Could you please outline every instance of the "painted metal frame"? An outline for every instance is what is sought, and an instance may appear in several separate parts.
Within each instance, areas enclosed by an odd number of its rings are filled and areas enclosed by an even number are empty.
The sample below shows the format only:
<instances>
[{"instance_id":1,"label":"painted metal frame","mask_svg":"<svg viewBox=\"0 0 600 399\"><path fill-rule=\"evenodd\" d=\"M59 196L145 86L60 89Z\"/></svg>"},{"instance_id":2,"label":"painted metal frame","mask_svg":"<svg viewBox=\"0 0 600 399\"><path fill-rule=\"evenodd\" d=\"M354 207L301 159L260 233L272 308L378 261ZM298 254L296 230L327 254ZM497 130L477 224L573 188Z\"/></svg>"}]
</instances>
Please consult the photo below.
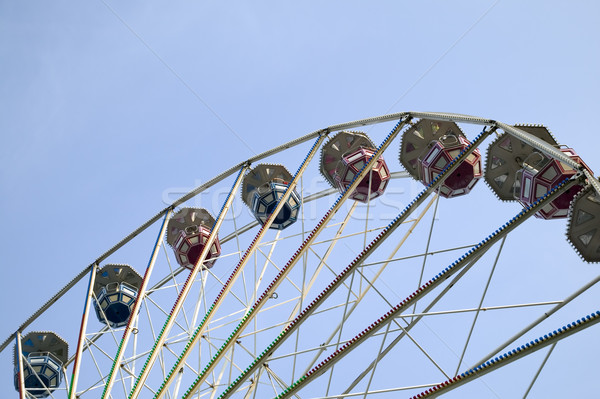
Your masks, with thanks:
<instances>
[{"instance_id":1,"label":"painted metal frame","mask_svg":"<svg viewBox=\"0 0 600 399\"><path fill-rule=\"evenodd\" d=\"M251 163L317 137L319 142L330 132L396 120L400 119L423 118L438 120L445 120L490 126L494 129L499 128L550 156L563 162L581 171L591 186L600 194L600 184L596 178L587 171L582 169L580 165L550 145L515 127L489 119L457 114L417 112L402 112L335 125L319 130L263 153L237 165L224 172L205 184L191 191L160 212L99 257L94 263L87 267L19 327L17 334L29 325L75 285L89 271L92 276L100 261L105 259L155 222L164 214L165 218L161 230L163 234L169 214L174 207L181 204L211 186L233 174L237 169L246 167ZM84 350L85 332L91 297L88 289L88 295L85 302L78 344L69 392L69 397L73 398L75 394L79 372L81 354ZM113 365L113 371L122 359L122 350L127 344L131 330L129 322ZM416 208L425 198L418 196L411 206ZM110 392L110 388L114 380L114 374L112 370L106 391ZM136 301L137 308L131 313L136 316L142 299ZM154 262L158 246L156 245L150 263ZM8 344L10 337L0 347L1 352ZM310 237L306 249L310 246L316 234ZM138 299L143 296L141 289ZM372 245L373 250L378 245ZM594 285L591 281L588 286ZM277 211L272 213L277 216Z\"/></svg>"}]
</instances>

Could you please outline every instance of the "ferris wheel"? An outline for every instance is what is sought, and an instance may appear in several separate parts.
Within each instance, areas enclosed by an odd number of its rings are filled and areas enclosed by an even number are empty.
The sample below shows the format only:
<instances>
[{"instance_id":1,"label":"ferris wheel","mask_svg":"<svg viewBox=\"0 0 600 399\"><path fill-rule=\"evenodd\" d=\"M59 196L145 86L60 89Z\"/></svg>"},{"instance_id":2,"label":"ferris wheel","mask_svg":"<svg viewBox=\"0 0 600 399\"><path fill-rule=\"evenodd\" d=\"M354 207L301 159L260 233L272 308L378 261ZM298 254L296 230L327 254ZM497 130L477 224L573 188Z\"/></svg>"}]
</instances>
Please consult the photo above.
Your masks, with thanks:
<instances>
[{"instance_id":1,"label":"ferris wheel","mask_svg":"<svg viewBox=\"0 0 600 399\"><path fill-rule=\"evenodd\" d=\"M589 297L599 293L592 264L600 261L600 185L587 164L570 148L560 145L547 127L539 125L510 125L490 119L447 113L404 112L340 124L321 129L239 163L173 202L92 262L5 340L1 349L14 347L14 386L21 398L307 398L490 397L534 397L542 386L555 392L561 388L556 373L573 378L581 371L572 369L573 344L580 350L593 343L585 330L600 320L600 313ZM555 265L546 242L554 242L558 224L581 261L577 264ZM522 252L539 254L532 263Z\"/></svg>"}]
</instances>

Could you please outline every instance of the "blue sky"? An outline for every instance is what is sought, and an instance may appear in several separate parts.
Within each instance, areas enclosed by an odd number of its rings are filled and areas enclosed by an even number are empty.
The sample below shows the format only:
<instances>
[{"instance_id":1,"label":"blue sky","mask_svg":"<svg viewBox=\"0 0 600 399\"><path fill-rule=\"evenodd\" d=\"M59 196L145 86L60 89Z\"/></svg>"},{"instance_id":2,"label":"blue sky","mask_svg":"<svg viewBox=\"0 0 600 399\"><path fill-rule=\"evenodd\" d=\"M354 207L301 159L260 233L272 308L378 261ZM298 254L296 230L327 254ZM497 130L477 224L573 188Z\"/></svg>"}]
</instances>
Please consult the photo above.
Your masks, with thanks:
<instances>
[{"instance_id":1,"label":"blue sky","mask_svg":"<svg viewBox=\"0 0 600 399\"><path fill-rule=\"evenodd\" d=\"M135 1L51 2L0 2L0 135L0 212L4 226L0 238L5 289L0 290L3 320L2 339L13 333L16 327L93 259L163 207L164 194L183 187L191 188L239 162L272 147L328 125L387 113L412 110L455 112L487 117L510 123L541 123L547 125L561 143L573 147L596 173L600 168L594 125L600 88L598 2L520 1L325 2L149 2ZM12 395L12 362L7 348L1 358L2 397ZM575 257L566 245L522 263L560 256L570 263ZM562 225L538 234L562 235ZM592 276L596 266L579 266ZM581 315L596 309L581 308Z\"/></svg>"}]
</instances>

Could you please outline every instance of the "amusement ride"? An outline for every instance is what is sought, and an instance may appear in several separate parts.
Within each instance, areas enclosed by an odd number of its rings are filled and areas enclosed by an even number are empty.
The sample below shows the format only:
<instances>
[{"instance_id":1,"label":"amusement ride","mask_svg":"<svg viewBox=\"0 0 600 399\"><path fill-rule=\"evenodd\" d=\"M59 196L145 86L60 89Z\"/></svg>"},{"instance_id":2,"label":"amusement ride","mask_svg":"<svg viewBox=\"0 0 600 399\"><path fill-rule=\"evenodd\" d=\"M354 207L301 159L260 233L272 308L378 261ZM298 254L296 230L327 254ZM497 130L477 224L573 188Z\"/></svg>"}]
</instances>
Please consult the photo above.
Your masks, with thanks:
<instances>
[{"instance_id":1,"label":"amusement ride","mask_svg":"<svg viewBox=\"0 0 600 399\"><path fill-rule=\"evenodd\" d=\"M471 388L477 392L494 390L477 382L481 376L504 372L542 349L543 354L521 396L528 394L563 339L578 334L600 321L600 310L574 307L578 297L594 287L600 276L552 300L533 298L517 277L494 296L496 266L507 268L514 277L530 265L502 264L507 236L530 219L549 224L564 223L568 241L587 268L600 261L600 183L574 149L559 144L548 128L540 125L511 125L490 119L450 113L404 112L328 126L239 163L174 201L94 260L3 341L1 351L13 349L15 397L29 398L338 398L431 397ZM74 328L52 331L40 324L60 308L78 319ZM479 216L469 216L464 205L479 190L490 190L500 202L479 205ZM220 212L197 205L198 196L226 187L219 197ZM534 235L521 250L549 251ZM383 138L376 144L370 137L372 131ZM472 302L465 308L460 298L467 296Z\"/></svg>"}]
</instances>

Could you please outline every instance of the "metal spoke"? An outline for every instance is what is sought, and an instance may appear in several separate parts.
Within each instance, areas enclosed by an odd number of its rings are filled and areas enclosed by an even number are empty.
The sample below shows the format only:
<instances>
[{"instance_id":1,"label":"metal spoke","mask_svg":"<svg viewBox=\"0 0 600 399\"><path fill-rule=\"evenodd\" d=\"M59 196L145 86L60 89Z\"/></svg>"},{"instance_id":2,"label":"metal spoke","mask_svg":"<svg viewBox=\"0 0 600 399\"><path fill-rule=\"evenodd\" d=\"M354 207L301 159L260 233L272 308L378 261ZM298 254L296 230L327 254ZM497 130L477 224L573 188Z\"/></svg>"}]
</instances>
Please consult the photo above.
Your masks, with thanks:
<instances>
[{"instance_id":1,"label":"metal spoke","mask_svg":"<svg viewBox=\"0 0 600 399\"><path fill-rule=\"evenodd\" d=\"M426 244L425 251L423 255L423 260L420 274L417 286L418 289L422 284L424 274L430 246L432 236L438 209L439 201L440 197L438 194L437 196L431 222ZM416 311L416 302L413 307L413 313L417 312Z\"/></svg>"},{"instance_id":2,"label":"metal spoke","mask_svg":"<svg viewBox=\"0 0 600 399\"><path fill-rule=\"evenodd\" d=\"M372 369L363 398L364 399L366 399L367 395L368 392L372 382L372 380L375 374L376 369L378 362L376 361ZM391 323L386 327L385 332L382 338L381 344L379 348L377 357L381 354L391 326Z\"/></svg>"},{"instance_id":3,"label":"metal spoke","mask_svg":"<svg viewBox=\"0 0 600 399\"><path fill-rule=\"evenodd\" d=\"M550 356L556 346L557 343L555 341L550 347L540 366L537 371L532 380L525 393L522 399L526 399L536 381Z\"/></svg>"},{"instance_id":4,"label":"metal spoke","mask_svg":"<svg viewBox=\"0 0 600 399\"><path fill-rule=\"evenodd\" d=\"M410 318L410 322L401 334L396 337L376 358L376 359L367 366L354 380L346 389L343 394L349 393L372 369L378 361L389 353L401 339L405 336L404 331L409 331L420 321L423 316L428 315L429 310L436 304L437 304L442 297L462 278L481 256L471 262L455 276L451 282L430 302L421 314L405 315L400 315L397 317Z\"/></svg>"},{"instance_id":5,"label":"metal spoke","mask_svg":"<svg viewBox=\"0 0 600 399\"><path fill-rule=\"evenodd\" d=\"M360 302L364 298L375 282L383 272L388 265L393 261L393 257L403 245L414 230L416 226L421 220L429 209L437 196L434 196L421 212L421 214L414 220L412 225L390 254L387 260L382 262L378 262L377 264L383 263L383 265L378 271L372 279L370 284L368 284L363 292L357 298L357 299L348 312L348 316L352 314ZM317 353L308 364L304 374L306 374L314 365L323 351ZM330 342L338 331L338 327L336 327L325 341L326 345Z\"/></svg>"},{"instance_id":6,"label":"metal spoke","mask_svg":"<svg viewBox=\"0 0 600 399\"><path fill-rule=\"evenodd\" d=\"M472 323L460 357L458 363L457 368L454 375L458 374L460 367L462 363L468 346L476 323L486 295L488 289L492 279L495 270L506 239L506 235L502 240L494 262L481 297Z\"/></svg>"},{"instance_id":7,"label":"metal spoke","mask_svg":"<svg viewBox=\"0 0 600 399\"><path fill-rule=\"evenodd\" d=\"M495 355L505 348L513 343L522 336L545 320L560 309L586 291L600 281L600 275L599 275L593 279L570 295L563 300L559 302L552 308L546 311L538 318L496 348L480 361L476 363L476 365L482 363Z\"/></svg>"},{"instance_id":8,"label":"metal spoke","mask_svg":"<svg viewBox=\"0 0 600 399\"><path fill-rule=\"evenodd\" d=\"M141 234L163 218L158 237L151 252L146 271L130 320L124 328L112 328L102 307L98 310L99 326L89 333L87 323L90 306L97 299L89 285L75 353L63 363L64 387L48 394L53 398L65 391L69 399L93 397L110 398L113 387L130 399L151 395L157 398L225 398L235 393L248 399L264 396L271 388L276 397L299 397L300 389L325 373L318 391L325 398L367 397L422 388L428 397L457 386L540 348L537 341L533 348L509 351L495 362L491 359L599 282L600 275L562 300L512 298L505 302L484 305L504 245L505 235L543 205L530 205L484 242L441 249L434 248L440 224L438 214L439 195L427 200L443 180L496 129L581 172L568 183L590 186L600 193L600 182L572 158L522 129L489 119L457 114L425 112L403 112L329 126L244 161L179 198L98 257L20 326L0 347L0 352L16 337L20 345L20 332L43 315L48 316L52 305L74 289L86 275L94 276L95 268ZM324 188L322 179L305 192L303 169L299 169L285 195L300 186L300 221L290 230L265 233L280 208L281 202L264 225L234 212L233 193L227 199L233 218L224 222L222 244L232 241L215 260L221 259L220 265L233 261L237 266L191 271L172 262L162 238L171 213L203 191L239 173L238 178L255 162L316 139L307 159L312 157L326 137L338 131L400 120L375 153L378 158L411 118L485 125L481 134L458 157L387 226L378 226L385 218L368 220L379 211L368 190L365 219L349 221L358 203L352 200L352 208L340 208L348 193L344 192L313 230L307 228L306 205L313 200L316 207L337 199L338 188ZM401 387L376 386L383 367L381 360L406 336L428 360L422 360L435 379L439 370L448 380L445 384L408 385ZM543 313L461 375L459 371L474 351L474 344L483 327L480 312L512 310L542 307L531 311ZM473 267L493 244L502 240L480 295L473 293L474 304L432 309L444 299L444 295ZM335 364L369 337L377 337L365 367L342 394L330 393L343 378ZM426 325L438 315L462 315L472 321L457 351L445 341L449 336ZM400 294L385 269L392 264L400 269L408 264L417 263L418 289L401 304L389 299ZM434 288L424 281L425 268L431 266L432 255L452 256L453 251L468 249L472 250L431 280L438 287L424 308L416 303ZM350 327L365 324L364 315L354 311L363 300L378 306L389 305L390 312L353 338L347 338ZM529 396L559 339L583 329L578 322L550 340L540 339L544 346L550 346L522 398ZM396 254L435 202L431 223L420 232L422 244L415 244L417 254ZM439 358L428 334L421 336L417 324L427 329L456 356L458 363ZM400 241L380 246L397 227L405 223L408 230ZM17 385L22 399L35 397L24 388L23 361L19 361ZM338 274L339 262L348 252L345 247L359 255L343 272ZM162 275L152 279L154 286L150 287L150 274L161 248L166 253L157 266ZM374 179L372 164L357 174L359 181L367 179L369 189ZM323 319L323 343L309 332ZM314 286L331 281L330 274L335 278L323 292L311 293ZM365 263L372 252L385 259ZM392 178L411 176L405 172L390 172ZM422 212L418 218L407 219L418 207ZM199 291L185 301L192 286ZM72 373L69 379L65 369L72 363ZM539 201L554 200L556 192ZM259 234L245 234L259 226ZM301 270L289 271L301 261ZM349 392L360 383L361 392ZM368 236L379 234L369 245ZM334 351L330 356L323 355L328 348ZM597 323L598 314L588 324ZM304 375L295 375L306 367ZM191 278L183 282L188 271ZM248 357L252 362L246 369Z\"/></svg>"},{"instance_id":9,"label":"metal spoke","mask_svg":"<svg viewBox=\"0 0 600 399\"><path fill-rule=\"evenodd\" d=\"M345 302L342 318L336 329L338 332L337 342L335 346L336 351L339 348L344 325L347 318L348 305L350 300L351 288L353 285L355 276L357 271L356 271L351 274L348 292ZM326 395L328 395L330 388L334 370L333 366L330 371L326 391Z\"/></svg>"}]
</instances>

